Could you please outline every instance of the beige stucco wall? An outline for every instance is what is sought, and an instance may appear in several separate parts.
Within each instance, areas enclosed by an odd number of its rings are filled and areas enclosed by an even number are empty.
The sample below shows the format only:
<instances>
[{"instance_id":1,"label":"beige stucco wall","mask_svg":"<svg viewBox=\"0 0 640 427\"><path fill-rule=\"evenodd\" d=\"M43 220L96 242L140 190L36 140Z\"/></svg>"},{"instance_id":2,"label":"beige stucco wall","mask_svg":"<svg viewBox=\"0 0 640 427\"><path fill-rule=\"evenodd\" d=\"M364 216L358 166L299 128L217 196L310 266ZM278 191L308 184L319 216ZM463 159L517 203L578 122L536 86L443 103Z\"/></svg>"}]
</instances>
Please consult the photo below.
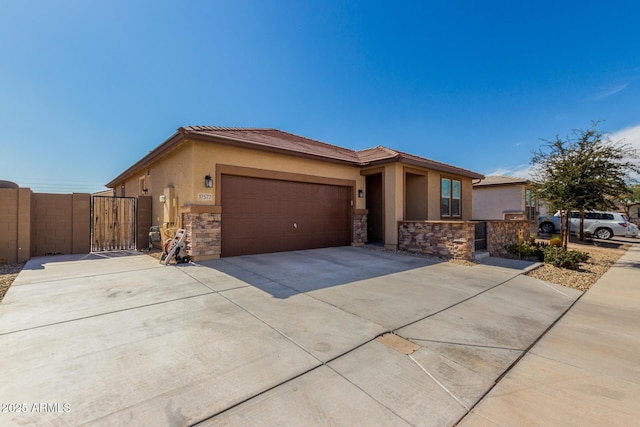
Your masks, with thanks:
<instances>
[{"instance_id":1,"label":"beige stucco wall","mask_svg":"<svg viewBox=\"0 0 640 427\"><path fill-rule=\"evenodd\" d=\"M383 171L384 175L383 181L385 185L384 239L386 249L397 249L398 241L398 221L405 221L405 173L424 173L427 177L427 220L441 220L440 213L440 180L442 176L460 180L462 188L461 194L462 212L461 220L466 221L471 220L472 213L473 193L471 178L448 174L442 174L441 172L412 166L408 168L399 163L386 164Z\"/></svg>"},{"instance_id":2,"label":"beige stucco wall","mask_svg":"<svg viewBox=\"0 0 640 427\"><path fill-rule=\"evenodd\" d=\"M177 208L194 205L215 205L219 178L216 174L219 166L229 165L239 167L303 175L311 179L327 177L357 182L355 190L365 189L365 177L361 176L359 168L352 166L326 162L243 148L198 141L185 141L148 167L141 170L125 181L125 196L130 197L137 196L139 192L139 178L144 175L148 192L152 199L153 225L161 225L164 220L164 204L160 202L159 198L167 187L174 187ZM365 199L354 197L355 209L365 209ZM214 188L205 188L204 179L206 175L212 176L214 180ZM121 195L120 184L114 189L117 196ZM200 194L206 197L199 200ZM206 199L210 194L210 201Z\"/></svg>"},{"instance_id":3,"label":"beige stucco wall","mask_svg":"<svg viewBox=\"0 0 640 427\"><path fill-rule=\"evenodd\" d=\"M148 190L147 195L152 196L152 220L154 225L160 225L165 221L164 208L164 203L160 202L160 195L164 195L164 188L174 187L177 207L184 203L192 198L194 176L193 172L194 152L192 144L182 143L180 145L155 162L147 168L140 170L125 182L125 191L124 196L129 197L139 196L139 179L144 175L146 186ZM115 196L122 196L120 185L115 188Z\"/></svg>"},{"instance_id":4,"label":"beige stucco wall","mask_svg":"<svg viewBox=\"0 0 640 427\"><path fill-rule=\"evenodd\" d=\"M462 218L460 219L467 221L472 220L473 216L473 206L474 202L473 191L473 180L470 178L457 177L462 181Z\"/></svg>"},{"instance_id":5,"label":"beige stucco wall","mask_svg":"<svg viewBox=\"0 0 640 427\"><path fill-rule=\"evenodd\" d=\"M523 185L502 185L498 186L475 187L473 190L473 219L480 220L487 220L491 219L498 220L502 220L505 212L525 212L525 189Z\"/></svg>"},{"instance_id":6,"label":"beige stucco wall","mask_svg":"<svg viewBox=\"0 0 640 427\"><path fill-rule=\"evenodd\" d=\"M177 147L149 166L137 172L125 182L125 196L139 196L139 178L144 175L148 192L152 199L153 225L162 225L164 218L164 204L158 200L168 186L174 187L177 208L191 206L214 207L219 199L217 192L220 187L220 171L232 167L274 172L274 178L278 173L293 174L290 176L309 178L310 180L331 178L355 183L354 194L361 188L366 194L365 187L366 179L359 167L233 146L193 140L186 140ZM426 202L427 220L440 220L440 178L444 176L460 180L462 184L462 216L459 220L470 220L472 216L472 179L413 166L407 167L399 162L373 167L377 170L382 169L384 174L384 236L385 246L390 249L397 249L398 239L398 221L405 220L405 175L407 171L426 175L426 194L420 203ZM354 195L354 209L366 209L366 197L359 198ZM213 188L206 188L204 182L205 175L210 175L214 180ZM115 190L116 195L121 196L120 183Z\"/></svg>"},{"instance_id":7,"label":"beige stucco wall","mask_svg":"<svg viewBox=\"0 0 640 427\"><path fill-rule=\"evenodd\" d=\"M415 174L405 169L405 220L425 220L428 218L427 211L427 179L426 175Z\"/></svg>"},{"instance_id":8,"label":"beige stucco wall","mask_svg":"<svg viewBox=\"0 0 640 427\"><path fill-rule=\"evenodd\" d=\"M355 191L365 188L365 177L361 176L359 168L349 165L345 165L304 158L225 145L218 145L194 140L194 156L193 167L194 187L190 198L185 200L184 204L214 204L217 197L216 191L219 187L215 181L213 189L204 187L204 176L211 175L215 180L219 179L219 167L227 165L261 170L281 172L307 176L311 181L315 178L331 178L351 181L355 181L356 185ZM211 193L213 200L209 202L198 200L198 193ZM364 198L358 198L354 196L355 209L364 209L365 205Z\"/></svg>"}]
</instances>

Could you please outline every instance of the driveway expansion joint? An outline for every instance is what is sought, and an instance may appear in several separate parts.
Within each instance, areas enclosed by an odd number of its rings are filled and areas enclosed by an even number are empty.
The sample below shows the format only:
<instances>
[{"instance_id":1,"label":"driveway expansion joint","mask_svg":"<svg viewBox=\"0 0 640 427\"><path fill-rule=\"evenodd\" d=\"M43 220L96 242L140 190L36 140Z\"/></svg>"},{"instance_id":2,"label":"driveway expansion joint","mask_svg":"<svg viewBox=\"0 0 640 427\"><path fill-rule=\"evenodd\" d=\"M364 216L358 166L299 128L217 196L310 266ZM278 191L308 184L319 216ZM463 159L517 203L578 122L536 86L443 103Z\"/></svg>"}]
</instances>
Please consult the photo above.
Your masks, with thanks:
<instances>
[{"instance_id":1,"label":"driveway expansion joint","mask_svg":"<svg viewBox=\"0 0 640 427\"><path fill-rule=\"evenodd\" d=\"M180 268L179 271L181 272L191 279L192 279L198 283L206 288L211 290L214 293L218 293L231 290L245 288L250 286L252 285L248 284L231 288L220 290L216 290L212 288L197 278L188 273L189 272L184 269Z\"/></svg>"},{"instance_id":2,"label":"driveway expansion joint","mask_svg":"<svg viewBox=\"0 0 640 427\"><path fill-rule=\"evenodd\" d=\"M10 335L16 333L39 329L57 325L70 323L87 319L95 318L128 311L171 303L178 301L190 299L214 294L216 292L206 292L201 294L193 295L147 304L110 311L102 313L65 320L21 329L0 333L0 336Z\"/></svg>"},{"instance_id":3,"label":"driveway expansion joint","mask_svg":"<svg viewBox=\"0 0 640 427\"><path fill-rule=\"evenodd\" d=\"M423 317L408 323L393 330L393 333L397 333L397 331L401 329L412 325L434 316L464 303L485 293L509 282L520 275L515 275L493 286L487 288L481 291L466 298L448 306L427 315Z\"/></svg>"},{"instance_id":4,"label":"driveway expansion joint","mask_svg":"<svg viewBox=\"0 0 640 427\"><path fill-rule=\"evenodd\" d=\"M421 364L410 354L407 356L433 381L467 411L469 411L470 408L465 405L461 400L446 387L433 375Z\"/></svg>"},{"instance_id":5,"label":"driveway expansion joint","mask_svg":"<svg viewBox=\"0 0 640 427\"><path fill-rule=\"evenodd\" d=\"M374 401L380 405L388 410L400 419L407 423L409 425L414 425L411 422L403 417L396 411L392 408L382 402L360 386L330 366L326 366L339 376L358 389L367 396Z\"/></svg>"},{"instance_id":6,"label":"driveway expansion joint","mask_svg":"<svg viewBox=\"0 0 640 427\"><path fill-rule=\"evenodd\" d=\"M536 279L538 282L556 292L568 298L573 300L574 298L558 289L557 289L549 284L549 283L544 281L540 279Z\"/></svg>"},{"instance_id":7,"label":"driveway expansion joint","mask_svg":"<svg viewBox=\"0 0 640 427\"><path fill-rule=\"evenodd\" d=\"M113 272L94 274L83 275L74 277L66 277L58 279L42 280L35 281L26 283L15 283L11 286L23 286L40 285L70 280L85 279L97 277L107 276L114 275L120 275L124 273L137 272L151 270L159 268L160 267L153 267Z\"/></svg>"},{"instance_id":8,"label":"driveway expansion joint","mask_svg":"<svg viewBox=\"0 0 640 427\"><path fill-rule=\"evenodd\" d=\"M457 342L452 342L437 340L432 340L420 338L409 337L405 337L406 339L417 342L426 342L442 344L460 346L489 349L503 350L523 352L527 350L520 348L515 348L499 346L492 346L476 344Z\"/></svg>"},{"instance_id":9,"label":"driveway expansion joint","mask_svg":"<svg viewBox=\"0 0 640 427\"><path fill-rule=\"evenodd\" d=\"M299 295L306 295L314 300L326 305L330 306L343 312L357 317L361 317L357 313L351 312L343 308L329 302L321 299L313 295L308 292L304 292L282 283L263 274L258 273L233 263L228 263L251 274L262 278L285 288ZM370 320L368 320L372 323L376 323ZM253 285L248 284L249 287Z\"/></svg>"}]
</instances>

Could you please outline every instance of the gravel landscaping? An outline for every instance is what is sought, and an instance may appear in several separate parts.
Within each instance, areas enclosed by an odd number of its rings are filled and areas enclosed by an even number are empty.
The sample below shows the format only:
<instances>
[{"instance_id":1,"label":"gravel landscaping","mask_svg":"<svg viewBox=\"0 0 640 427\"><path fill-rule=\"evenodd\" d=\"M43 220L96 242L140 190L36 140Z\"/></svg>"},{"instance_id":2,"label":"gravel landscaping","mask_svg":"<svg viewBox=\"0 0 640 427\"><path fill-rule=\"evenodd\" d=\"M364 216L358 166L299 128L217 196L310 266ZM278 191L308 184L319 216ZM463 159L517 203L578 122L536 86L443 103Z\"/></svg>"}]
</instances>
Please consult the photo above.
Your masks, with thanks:
<instances>
[{"instance_id":1,"label":"gravel landscaping","mask_svg":"<svg viewBox=\"0 0 640 427\"><path fill-rule=\"evenodd\" d=\"M0 265L0 303L4 297L4 296L16 277L23 268L24 264L11 264L7 265Z\"/></svg>"},{"instance_id":2,"label":"gravel landscaping","mask_svg":"<svg viewBox=\"0 0 640 427\"><path fill-rule=\"evenodd\" d=\"M581 251L590 254L590 259L586 262L582 263L578 270L573 270L558 268L548 264L545 264L541 267L528 273L527 275L536 278L553 283L583 291L588 289L623 255L631 244L606 241L588 240L581 242L574 238L570 242L567 249ZM544 239L536 239L539 241L549 241Z\"/></svg>"}]
</instances>

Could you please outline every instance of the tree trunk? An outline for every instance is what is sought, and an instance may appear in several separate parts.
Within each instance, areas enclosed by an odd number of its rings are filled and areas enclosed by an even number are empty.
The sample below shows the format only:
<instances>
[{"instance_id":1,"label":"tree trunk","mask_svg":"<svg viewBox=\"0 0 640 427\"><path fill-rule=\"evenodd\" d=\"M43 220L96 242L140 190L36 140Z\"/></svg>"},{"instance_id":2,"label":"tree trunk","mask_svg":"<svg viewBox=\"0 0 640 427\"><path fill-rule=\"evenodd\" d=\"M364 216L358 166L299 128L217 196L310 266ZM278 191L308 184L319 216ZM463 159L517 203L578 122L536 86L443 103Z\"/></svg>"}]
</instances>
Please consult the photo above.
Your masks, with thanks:
<instances>
[{"instance_id":1,"label":"tree trunk","mask_svg":"<svg viewBox=\"0 0 640 427\"><path fill-rule=\"evenodd\" d=\"M584 241L584 210L580 210L580 218L579 235L579 239L580 241Z\"/></svg>"},{"instance_id":2,"label":"tree trunk","mask_svg":"<svg viewBox=\"0 0 640 427\"><path fill-rule=\"evenodd\" d=\"M565 217L565 229L564 242L563 247L565 251L567 251L570 234L570 215L566 214Z\"/></svg>"}]
</instances>

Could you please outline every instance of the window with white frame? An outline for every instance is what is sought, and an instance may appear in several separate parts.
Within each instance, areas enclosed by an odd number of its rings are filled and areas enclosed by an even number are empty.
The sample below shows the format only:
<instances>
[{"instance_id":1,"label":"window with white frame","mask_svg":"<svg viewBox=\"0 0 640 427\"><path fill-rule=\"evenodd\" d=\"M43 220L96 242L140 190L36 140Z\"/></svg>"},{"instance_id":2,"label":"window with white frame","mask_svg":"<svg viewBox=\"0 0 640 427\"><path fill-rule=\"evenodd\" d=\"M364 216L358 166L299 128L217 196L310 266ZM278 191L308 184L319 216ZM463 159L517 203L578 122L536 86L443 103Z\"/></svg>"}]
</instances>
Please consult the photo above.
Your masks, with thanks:
<instances>
[{"instance_id":1,"label":"window with white frame","mask_svg":"<svg viewBox=\"0 0 640 427\"><path fill-rule=\"evenodd\" d=\"M532 221L536 219L536 202L534 193L530 189L525 189L525 203L526 213L527 219Z\"/></svg>"},{"instance_id":2,"label":"window with white frame","mask_svg":"<svg viewBox=\"0 0 640 427\"><path fill-rule=\"evenodd\" d=\"M441 217L461 217L461 181L449 178L441 178Z\"/></svg>"}]
</instances>

